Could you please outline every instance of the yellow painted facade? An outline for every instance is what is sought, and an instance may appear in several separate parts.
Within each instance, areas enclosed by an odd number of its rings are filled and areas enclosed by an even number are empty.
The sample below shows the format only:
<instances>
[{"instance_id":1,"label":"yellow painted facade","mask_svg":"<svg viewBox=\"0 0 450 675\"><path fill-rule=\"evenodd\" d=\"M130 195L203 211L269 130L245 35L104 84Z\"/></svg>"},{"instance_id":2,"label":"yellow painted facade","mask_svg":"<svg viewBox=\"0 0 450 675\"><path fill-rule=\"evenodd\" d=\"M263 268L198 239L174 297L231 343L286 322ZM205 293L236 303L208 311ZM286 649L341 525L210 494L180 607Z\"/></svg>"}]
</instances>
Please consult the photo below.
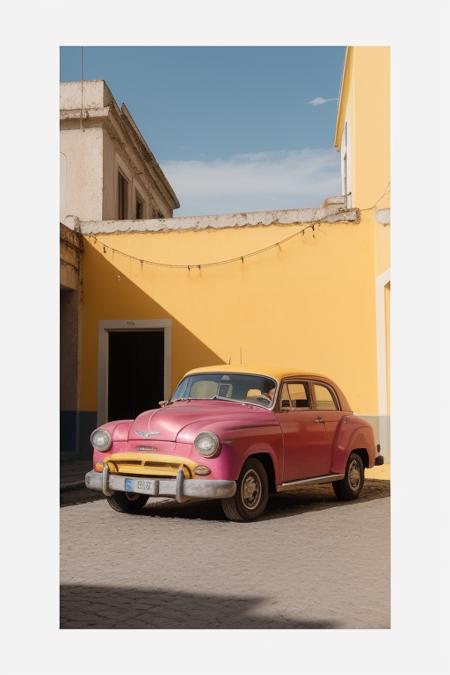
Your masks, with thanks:
<instances>
[{"instance_id":1,"label":"yellow painted facade","mask_svg":"<svg viewBox=\"0 0 450 675\"><path fill-rule=\"evenodd\" d=\"M378 209L390 207L390 193L388 189L390 182L390 47L349 47L346 52L336 125L335 142L336 147L340 148L343 140L346 121L350 152L350 164L352 205L361 209L373 206L377 202Z\"/></svg>"},{"instance_id":2,"label":"yellow painted facade","mask_svg":"<svg viewBox=\"0 0 450 675\"><path fill-rule=\"evenodd\" d=\"M172 386L192 367L230 362L235 365L242 363L260 362L271 363L275 366L322 372L338 383L347 395L354 409L372 416L377 414L375 357L374 262L372 251L373 225L368 217L360 224L325 224L265 253L230 264L202 269L168 269L146 266L116 253L103 253L102 243L135 257L142 256L174 264L212 261L241 255L279 240L304 225L257 227L228 230L101 235L95 244L91 237L85 240L84 271L84 293L87 300L83 308L84 344L83 372L87 374L81 386L81 404L84 409L96 409L97 337L98 319L152 319L171 318L173 322L173 353Z\"/></svg>"},{"instance_id":3,"label":"yellow painted facade","mask_svg":"<svg viewBox=\"0 0 450 675\"><path fill-rule=\"evenodd\" d=\"M323 223L281 245L249 258L245 255L275 243L305 227L305 223L258 225L156 232L104 233L85 235L82 268L81 337L79 410L94 413L98 410L99 321L172 320L171 371L171 390L186 371L197 367L222 363L266 363L275 367L323 373L340 385L355 412L371 418L376 426L380 413L380 378L379 329L377 322L377 278L389 269L389 226L377 222L376 211L389 205L389 48L348 48L341 91L335 141L340 146L345 120L351 135L352 208L362 209L356 222ZM143 264L130 257L167 263L196 265L243 256L243 260L222 265L187 269L168 268Z\"/></svg>"}]
</instances>

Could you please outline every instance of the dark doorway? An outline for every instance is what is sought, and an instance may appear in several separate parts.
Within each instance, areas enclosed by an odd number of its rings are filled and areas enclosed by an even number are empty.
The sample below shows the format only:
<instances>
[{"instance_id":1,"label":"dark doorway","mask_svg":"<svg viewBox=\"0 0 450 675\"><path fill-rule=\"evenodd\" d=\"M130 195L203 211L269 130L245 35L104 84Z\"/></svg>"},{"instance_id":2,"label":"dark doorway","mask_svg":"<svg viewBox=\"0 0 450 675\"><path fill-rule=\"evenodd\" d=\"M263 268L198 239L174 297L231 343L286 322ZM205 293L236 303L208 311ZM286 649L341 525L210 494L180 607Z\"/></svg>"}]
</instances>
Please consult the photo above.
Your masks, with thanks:
<instances>
[{"instance_id":1,"label":"dark doorway","mask_svg":"<svg viewBox=\"0 0 450 675\"><path fill-rule=\"evenodd\" d=\"M109 331L108 400L108 420L133 419L142 411L158 407L158 402L164 398L164 330L155 330L151 331Z\"/></svg>"}]
</instances>

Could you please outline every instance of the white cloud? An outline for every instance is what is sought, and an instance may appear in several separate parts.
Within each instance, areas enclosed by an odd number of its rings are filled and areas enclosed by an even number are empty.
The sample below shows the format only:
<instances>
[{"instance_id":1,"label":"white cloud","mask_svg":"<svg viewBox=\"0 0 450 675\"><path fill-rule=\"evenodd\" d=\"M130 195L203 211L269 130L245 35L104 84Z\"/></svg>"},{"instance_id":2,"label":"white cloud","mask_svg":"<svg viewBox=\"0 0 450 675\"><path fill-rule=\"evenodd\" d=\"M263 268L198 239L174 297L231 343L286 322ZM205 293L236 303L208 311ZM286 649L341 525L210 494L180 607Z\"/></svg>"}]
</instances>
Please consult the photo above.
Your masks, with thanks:
<instances>
[{"instance_id":1,"label":"white cloud","mask_svg":"<svg viewBox=\"0 0 450 675\"><path fill-rule=\"evenodd\" d=\"M307 102L311 105L314 106L324 105L323 104L333 101L337 101L337 98L329 98L317 97Z\"/></svg>"},{"instance_id":2,"label":"white cloud","mask_svg":"<svg viewBox=\"0 0 450 675\"><path fill-rule=\"evenodd\" d=\"M320 206L325 198L340 193L339 153L331 149L304 149L297 150L265 152L237 155L227 159L178 161L174 160L163 163L162 168L175 191L181 204L175 215L203 215L219 213L310 207Z\"/></svg>"}]
</instances>

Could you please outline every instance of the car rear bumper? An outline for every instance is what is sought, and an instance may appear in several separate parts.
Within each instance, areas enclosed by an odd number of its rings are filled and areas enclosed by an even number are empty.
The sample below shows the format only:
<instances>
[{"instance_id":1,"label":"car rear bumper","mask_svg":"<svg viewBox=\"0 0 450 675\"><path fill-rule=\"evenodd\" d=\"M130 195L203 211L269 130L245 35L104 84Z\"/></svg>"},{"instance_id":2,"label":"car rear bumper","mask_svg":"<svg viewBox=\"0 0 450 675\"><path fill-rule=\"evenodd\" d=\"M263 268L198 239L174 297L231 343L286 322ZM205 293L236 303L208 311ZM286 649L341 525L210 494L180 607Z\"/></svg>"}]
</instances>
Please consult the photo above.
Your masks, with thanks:
<instances>
[{"instance_id":1,"label":"car rear bumper","mask_svg":"<svg viewBox=\"0 0 450 675\"><path fill-rule=\"evenodd\" d=\"M384 463L384 457L381 455L377 455L377 456L375 459L375 466L383 465Z\"/></svg>"},{"instance_id":2,"label":"car rear bumper","mask_svg":"<svg viewBox=\"0 0 450 675\"><path fill-rule=\"evenodd\" d=\"M236 493L236 482L227 480L210 480L186 479L181 468L178 472L176 478L158 478L142 476L132 476L110 473L109 468L105 465L102 474L93 470L87 473L85 477L85 484L87 488L103 492L107 497L117 491L144 494L155 497L162 496L174 497L180 503L192 498L209 499L219 499L231 497Z\"/></svg>"}]
</instances>

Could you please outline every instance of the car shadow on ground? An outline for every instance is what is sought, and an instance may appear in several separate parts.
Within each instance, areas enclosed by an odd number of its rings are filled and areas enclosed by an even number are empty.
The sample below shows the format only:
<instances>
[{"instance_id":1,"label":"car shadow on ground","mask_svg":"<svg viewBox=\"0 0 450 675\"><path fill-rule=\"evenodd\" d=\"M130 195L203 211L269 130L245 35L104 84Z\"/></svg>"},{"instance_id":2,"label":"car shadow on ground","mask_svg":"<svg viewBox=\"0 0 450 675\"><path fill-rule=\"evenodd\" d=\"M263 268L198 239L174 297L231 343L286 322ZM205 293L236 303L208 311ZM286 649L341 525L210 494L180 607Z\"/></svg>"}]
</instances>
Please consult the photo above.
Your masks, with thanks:
<instances>
[{"instance_id":1,"label":"car shadow on ground","mask_svg":"<svg viewBox=\"0 0 450 675\"><path fill-rule=\"evenodd\" d=\"M294 619L281 613L277 616L257 615L258 607L268 599L262 596L243 597L237 596L179 592L147 588L128 588L108 586L87 586L67 584L60 587L60 627L64 629L106 628L133 629L279 629L322 629L339 628L339 623L328 620Z\"/></svg>"},{"instance_id":2,"label":"car shadow on ground","mask_svg":"<svg viewBox=\"0 0 450 675\"><path fill-rule=\"evenodd\" d=\"M374 480L366 480L363 490L357 501L337 501L331 484L321 484L305 487L294 493L287 493L272 495L269 499L266 511L257 521L261 521L278 518L283 518L317 510L347 506L355 503L390 497L390 481ZM138 516L145 517L165 517L210 520L226 520L218 500L188 502L184 504L179 504L173 500L162 500L158 502L150 500Z\"/></svg>"},{"instance_id":3,"label":"car shadow on ground","mask_svg":"<svg viewBox=\"0 0 450 675\"><path fill-rule=\"evenodd\" d=\"M361 502L390 497L390 481L384 480L366 479L363 490L357 501L351 501L343 502L336 499L331 484L313 485L303 488L295 493L276 494L271 496L265 513L260 517L259 521L292 516L307 512L324 509L342 507ZM150 499L143 511L132 517L156 517L210 520L226 520L221 508L219 501L195 501L179 504L175 500L166 498L155 500ZM74 505L104 499L103 494L85 489L72 492L61 493L61 506Z\"/></svg>"}]
</instances>

